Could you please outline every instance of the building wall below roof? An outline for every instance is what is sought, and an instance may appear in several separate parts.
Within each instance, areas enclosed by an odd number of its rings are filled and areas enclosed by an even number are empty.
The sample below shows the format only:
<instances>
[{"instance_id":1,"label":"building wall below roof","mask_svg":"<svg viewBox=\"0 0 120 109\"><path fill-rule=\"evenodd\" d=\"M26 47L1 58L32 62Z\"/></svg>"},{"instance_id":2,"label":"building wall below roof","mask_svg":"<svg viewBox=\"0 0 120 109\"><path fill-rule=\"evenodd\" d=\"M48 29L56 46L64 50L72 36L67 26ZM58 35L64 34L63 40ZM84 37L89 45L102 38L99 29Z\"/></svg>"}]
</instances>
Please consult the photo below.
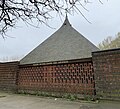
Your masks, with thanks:
<instances>
[{"instance_id":1,"label":"building wall below roof","mask_svg":"<svg viewBox=\"0 0 120 109\"><path fill-rule=\"evenodd\" d=\"M33 66L28 66L30 67L24 66L23 65L20 69L18 81L19 92L25 91L26 93L32 91L39 92L37 91L50 92L68 93L76 94L89 95L93 95L95 94L95 90L94 75L92 61L91 59L84 59L84 62L82 59L82 62L72 62L60 64L52 65Z\"/></svg>"}]
</instances>

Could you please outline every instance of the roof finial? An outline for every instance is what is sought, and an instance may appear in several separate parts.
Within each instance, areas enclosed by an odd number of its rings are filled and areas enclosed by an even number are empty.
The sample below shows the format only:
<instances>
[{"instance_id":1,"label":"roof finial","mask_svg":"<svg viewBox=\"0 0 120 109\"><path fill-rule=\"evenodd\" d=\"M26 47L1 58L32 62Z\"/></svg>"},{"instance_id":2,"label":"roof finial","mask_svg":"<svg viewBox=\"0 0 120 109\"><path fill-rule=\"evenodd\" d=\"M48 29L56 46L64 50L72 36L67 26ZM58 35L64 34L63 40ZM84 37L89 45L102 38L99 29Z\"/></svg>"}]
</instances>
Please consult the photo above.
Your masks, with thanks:
<instances>
[{"instance_id":1,"label":"roof finial","mask_svg":"<svg viewBox=\"0 0 120 109\"><path fill-rule=\"evenodd\" d=\"M66 17L68 17L67 14L67 7L65 10Z\"/></svg>"},{"instance_id":2,"label":"roof finial","mask_svg":"<svg viewBox=\"0 0 120 109\"><path fill-rule=\"evenodd\" d=\"M71 27L71 24L69 22L67 12L66 10L66 15L65 20L63 24L64 25L70 25Z\"/></svg>"}]
</instances>

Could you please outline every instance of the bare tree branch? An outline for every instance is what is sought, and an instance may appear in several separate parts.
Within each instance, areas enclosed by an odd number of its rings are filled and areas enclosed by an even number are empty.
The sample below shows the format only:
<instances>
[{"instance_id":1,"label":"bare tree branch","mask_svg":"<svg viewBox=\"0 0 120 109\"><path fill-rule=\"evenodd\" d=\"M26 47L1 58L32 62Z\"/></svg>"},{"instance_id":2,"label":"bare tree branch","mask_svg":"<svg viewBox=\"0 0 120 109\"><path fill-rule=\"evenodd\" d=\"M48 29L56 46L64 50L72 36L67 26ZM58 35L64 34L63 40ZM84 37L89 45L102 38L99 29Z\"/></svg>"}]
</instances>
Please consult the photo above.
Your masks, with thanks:
<instances>
[{"instance_id":1,"label":"bare tree branch","mask_svg":"<svg viewBox=\"0 0 120 109\"><path fill-rule=\"evenodd\" d=\"M19 20L23 20L21 21L28 23L29 25L31 21L34 20L39 21L37 22L45 23L44 21L53 17L51 15L50 13L54 11L60 14L62 14L63 11L70 13L71 10L76 12L77 11L89 22L82 12L81 11L77 6L79 5L80 6L87 11L88 11L84 6L82 3L88 4L89 2L90 4L89 0L1 0L0 3L0 33L3 37L4 39L4 36L9 29L9 28L13 28ZM102 3L101 0L98 1Z\"/></svg>"}]
</instances>

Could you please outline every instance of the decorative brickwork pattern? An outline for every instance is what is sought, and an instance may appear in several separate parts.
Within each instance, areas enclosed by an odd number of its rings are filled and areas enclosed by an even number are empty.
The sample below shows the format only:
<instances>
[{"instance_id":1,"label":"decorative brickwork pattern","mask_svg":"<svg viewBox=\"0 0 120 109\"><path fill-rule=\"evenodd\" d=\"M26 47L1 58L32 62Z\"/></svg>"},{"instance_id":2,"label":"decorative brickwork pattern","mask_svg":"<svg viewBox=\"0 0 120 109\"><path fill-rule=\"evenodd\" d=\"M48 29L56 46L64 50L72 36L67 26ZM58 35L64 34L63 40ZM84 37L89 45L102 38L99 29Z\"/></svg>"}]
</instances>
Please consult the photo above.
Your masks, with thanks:
<instances>
[{"instance_id":1,"label":"decorative brickwork pattern","mask_svg":"<svg viewBox=\"0 0 120 109\"><path fill-rule=\"evenodd\" d=\"M51 92L68 93L80 94L89 95L94 95L95 93L94 81L94 77L93 66L91 61L87 61L89 62L77 62L69 63L71 62L60 64L47 65L29 66L21 66L20 69L18 81L18 84L19 90L30 91L28 90L37 91L44 91Z\"/></svg>"},{"instance_id":2,"label":"decorative brickwork pattern","mask_svg":"<svg viewBox=\"0 0 120 109\"><path fill-rule=\"evenodd\" d=\"M17 89L16 84L18 83L16 83L18 71L19 70L18 66L19 62L9 62L5 63L0 63L0 90L11 91L16 91L16 87Z\"/></svg>"},{"instance_id":3,"label":"decorative brickwork pattern","mask_svg":"<svg viewBox=\"0 0 120 109\"><path fill-rule=\"evenodd\" d=\"M26 65L19 65L19 62L14 62L0 63L0 90L11 91L16 91L33 92L41 91L42 92L63 93L69 93L87 95L95 95L98 97L108 99L119 99L120 101L120 49L112 49L114 50L109 50L94 52L92 54L92 58L71 60L47 63L42 63Z\"/></svg>"},{"instance_id":4,"label":"decorative brickwork pattern","mask_svg":"<svg viewBox=\"0 0 120 109\"><path fill-rule=\"evenodd\" d=\"M95 80L96 94L100 97L111 99L120 99L120 49L112 49L114 50L110 50L95 52L92 54L93 58L93 62L95 74Z\"/></svg>"}]
</instances>

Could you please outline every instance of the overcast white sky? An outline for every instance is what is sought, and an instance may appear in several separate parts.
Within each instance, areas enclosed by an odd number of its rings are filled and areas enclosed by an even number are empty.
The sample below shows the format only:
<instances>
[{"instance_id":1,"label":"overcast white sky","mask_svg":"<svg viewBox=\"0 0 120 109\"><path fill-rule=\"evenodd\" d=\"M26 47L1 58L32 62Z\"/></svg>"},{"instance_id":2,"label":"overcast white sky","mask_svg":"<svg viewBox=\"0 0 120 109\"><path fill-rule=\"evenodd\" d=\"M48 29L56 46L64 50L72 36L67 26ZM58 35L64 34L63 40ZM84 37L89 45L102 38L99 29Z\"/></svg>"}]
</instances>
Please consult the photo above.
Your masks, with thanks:
<instances>
[{"instance_id":1,"label":"overcast white sky","mask_svg":"<svg viewBox=\"0 0 120 109\"><path fill-rule=\"evenodd\" d=\"M82 10L82 11L86 17L92 24L88 23L80 14L74 14L73 16L69 15L68 16L70 22L73 27L88 39L96 45L103 40L108 36L115 36L119 31L120 33L120 0L102 0L104 4L103 5L98 2L96 1L98 0L93 0L94 2L88 5L87 6L87 10L88 8L89 12L87 12L84 10ZM29 27L21 23L21 22L17 24L20 26L15 29L13 29L8 32L9 36L13 37L15 38L8 38L5 40L2 39L2 37L0 37L0 59L2 59L8 57L19 57L24 56L27 54L52 34L61 26L64 20L64 17L62 17L62 22L58 16L54 15L54 18L47 23L56 29L52 29L42 24L41 26L40 24L40 28Z\"/></svg>"}]
</instances>

